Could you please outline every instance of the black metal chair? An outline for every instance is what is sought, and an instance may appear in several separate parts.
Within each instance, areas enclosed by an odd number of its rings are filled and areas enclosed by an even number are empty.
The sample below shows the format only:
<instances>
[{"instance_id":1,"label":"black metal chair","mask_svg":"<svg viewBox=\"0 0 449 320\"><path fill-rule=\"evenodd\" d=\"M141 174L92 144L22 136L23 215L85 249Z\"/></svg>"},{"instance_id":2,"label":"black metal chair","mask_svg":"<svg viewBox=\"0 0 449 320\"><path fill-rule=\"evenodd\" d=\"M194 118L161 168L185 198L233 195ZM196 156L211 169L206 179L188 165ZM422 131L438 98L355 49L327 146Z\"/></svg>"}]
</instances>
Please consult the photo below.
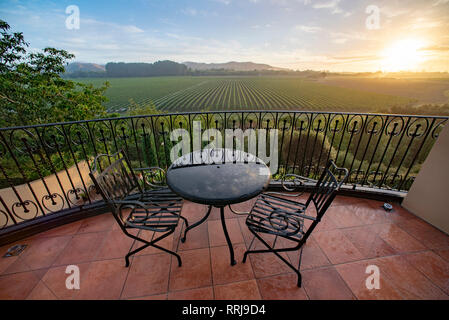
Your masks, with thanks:
<instances>
[{"instance_id":1,"label":"black metal chair","mask_svg":"<svg viewBox=\"0 0 449 320\"><path fill-rule=\"evenodd\" d=\"M331 159L320 177L313 188L306 202L302 203L281 197L269 192L263 194L259 196L254 205L246 220L246 224L254 237L248 249L244 255L243 262L245 262L249 253L261 253L272 252L292 269L295 271L298 277L297 285L301 288L301 276L300 269L303 247L312 232L320 221L335 197L337 191L348 176L348 170L344 168L338 168ZM294 266L278 252L295 251L300 249L298 268ZM275 248L277 237L284 238L296 243L294 246L285 248ZM251 250L255 237L269 249L257 250ZM276 236L271 247L267 241L262 238L262 234L268 234ZM305 214L311 202L315 205L316 212L315 216ZM311 179L295 175L288 175L303 180L310 181ZM304 222L305 218L312 221L309 227L305 226Z\"/></svg>"},{"instance_id":2,"label":"black metal chair","mask_svg":"<svg viewBox=\"0 0 449 320\"><path fill-rule=\"evenodd\" d=\"M90 174L92 181L111 211L115 219L124 233L134 240L125 258L127 268L129 264L129 257L147 247L152 246L173 255L177 258L179 267L182 263L180 256L172 251L155 244L173 233L178 225L179 219L183 219L187 228L189 223L181 215L182 199L162 184L165 176L163 169L156 167L134 169L143 173L139 177L135 174L125 153L121 151L112 155L102 154L95 157L94 168ZM140 237L141 230L154 232L152 239L148 241ZM136 240L145 244L140 247L131 251ZM130 230L139 230L135 236ZM162 235L156 237L157 232Z\"/></svg>"}]
</instances>

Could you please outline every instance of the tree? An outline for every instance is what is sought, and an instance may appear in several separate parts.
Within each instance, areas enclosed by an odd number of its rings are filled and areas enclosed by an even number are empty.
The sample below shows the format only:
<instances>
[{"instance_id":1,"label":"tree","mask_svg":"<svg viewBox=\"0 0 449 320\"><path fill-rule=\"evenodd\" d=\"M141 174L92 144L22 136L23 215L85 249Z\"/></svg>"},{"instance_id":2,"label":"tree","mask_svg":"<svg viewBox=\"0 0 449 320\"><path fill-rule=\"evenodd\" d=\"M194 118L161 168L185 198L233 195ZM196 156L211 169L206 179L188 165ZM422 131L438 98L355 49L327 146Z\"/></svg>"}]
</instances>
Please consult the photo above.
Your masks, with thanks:
<instances>
[{"instance_id":1,"label":"tree","mask_svg":"<svg viewBox=\"0 0 449 320\"><path fill-rule=\"evenodd\" d=\"M60 76L64 71L64 65L75 56L66 51L53 48L45 48L41 53L27 53L28 44L24 39L22 32L9 33L10 26L4 21L0 19L0 127L16 126L55 122L82 120L105 116L106 110L102 103L106 100L104 93L109 85L106 81L103 86L96 88L89 84L84 84L64 79Z\"/></svg>"},{"instance_id":2,"label":"tree","mask_svg":"<svg viewBox=\"0 0 449 320\"><path fill-rule=\"evenodd\" d=\"M129 104L127 112L127 114L131 116L142 115L149 115L160 114L163 113L159 110L157 108L153 101L149 101L143 104L139 104L134 101L133 99L129 99Z\"/></svg>"},{"instance_id":3,"label":"tree","mask_svg":"<svg viewBox=\"0 0 449 320\"><path fill-rule=\"evenodd\" d=\"M130 63L118 62L120 63L111 62L107 63L105 67L106 71L106 75L110 77L139 77L162 76L171 76L186 75L188 72L187 66L168 60L163 61L158 61L154 63Z\"/></svg>"}]
</instances>

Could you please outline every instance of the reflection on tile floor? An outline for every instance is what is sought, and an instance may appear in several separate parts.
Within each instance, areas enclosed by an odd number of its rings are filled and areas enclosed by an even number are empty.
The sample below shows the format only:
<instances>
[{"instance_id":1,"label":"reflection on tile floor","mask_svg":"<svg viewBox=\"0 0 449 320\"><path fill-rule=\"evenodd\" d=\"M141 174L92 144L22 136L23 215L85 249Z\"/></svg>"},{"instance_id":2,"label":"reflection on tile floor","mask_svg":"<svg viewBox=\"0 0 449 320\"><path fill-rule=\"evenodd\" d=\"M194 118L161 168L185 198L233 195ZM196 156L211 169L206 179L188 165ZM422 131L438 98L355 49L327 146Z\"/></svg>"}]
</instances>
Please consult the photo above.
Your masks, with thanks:
<instances>
[{"instance_id":1,"label":"reflection on tile floor","mask_svg":"<svg viewBox=\"0 0 449 320\"><path fill-rule=\"evenodd\" d=\"M246 264L242 263L243 253L253 239L245 224L245 216L234 215L227 209L226 215L230 236L236 252L237 265L230 267L228 252L217 209L213 209L208 221L190 232L185 243L179 241L181 224L175 233L161 242L162 246L177 250L183 261L182 267L178 267L175 258L154 248L147 248L132 258L131 267L125 268L124 257L133 241L123 235L117 226L111 214L105 214L69 224L39 234L18 242L29 245L19 257L0 258L0 299L449 299L449 237L395 204L393 212L386 212L381 208L382 202L348 197L337 197L306 245L302 257L303 288L296 287L296 275L272 253L250 255ZM77 265L80 269L80 290L68 290L65 285L68 276L65 272L67 265ZM203 206L185 202L181 213L191 222L200 219L207 209ZM378 266L380 273L380 288L369 290L366 286L366 268L371 265ZM296 264L299 256L296 252L282 253L285 258ZM244 211L251 207L253 200L236 206L236 210ZM11 245L0 247L0 256L4 254ZM254 246L262 247L256 240Z\"/></svg>"}]
</instances>

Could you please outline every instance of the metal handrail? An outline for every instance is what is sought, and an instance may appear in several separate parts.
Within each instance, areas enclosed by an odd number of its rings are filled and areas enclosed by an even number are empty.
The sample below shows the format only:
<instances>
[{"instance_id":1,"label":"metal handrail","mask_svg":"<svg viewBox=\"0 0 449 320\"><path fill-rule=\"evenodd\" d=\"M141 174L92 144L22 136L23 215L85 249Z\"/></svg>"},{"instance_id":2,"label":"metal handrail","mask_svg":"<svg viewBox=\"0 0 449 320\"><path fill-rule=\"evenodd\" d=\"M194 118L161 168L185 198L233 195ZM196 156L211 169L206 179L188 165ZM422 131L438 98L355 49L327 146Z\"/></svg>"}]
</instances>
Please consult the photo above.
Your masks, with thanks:
<instances>
[{"instance_id":1,"label":"metal handrail","mask_svg":"<svg viewBox=\"0 0 449 320\"><path fill-rule=\"evenodd\" d=\"M427 115L396 114L376 113L345 112L331 111L297 110L250 110L239 110L216 111L205 111L199 112L195 111L181 112L166 113L143 115L124 116L118 117L100 118L62 122L57 122L41 124L37 124L22 126L18 126L4 127L0 128L0 131L19 129L26 129L38 127L46 127L58 125L64 125L77 124L89 122L96 122L114 120L132 119L146 117L144 118L152 117L169 116L184 115L209 114L232 113L258 113L262 112L267 113L288 113L305 114L309 113L322 114L357 115L380 116L398 116L402 117L425 118L445 119L449 119L449 116Z\"/></svg>"}]
</instances>

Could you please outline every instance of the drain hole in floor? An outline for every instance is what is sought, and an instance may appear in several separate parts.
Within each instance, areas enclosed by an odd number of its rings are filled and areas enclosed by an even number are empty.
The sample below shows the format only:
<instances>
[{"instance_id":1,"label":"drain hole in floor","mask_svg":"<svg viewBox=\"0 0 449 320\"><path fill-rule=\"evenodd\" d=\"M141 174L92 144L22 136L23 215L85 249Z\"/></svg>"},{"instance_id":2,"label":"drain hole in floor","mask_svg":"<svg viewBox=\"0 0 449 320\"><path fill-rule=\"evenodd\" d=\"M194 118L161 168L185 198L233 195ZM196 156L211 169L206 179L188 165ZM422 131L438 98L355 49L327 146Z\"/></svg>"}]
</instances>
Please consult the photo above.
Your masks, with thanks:
<instances>
[{"instance_id":1,"label":"drain hole in floor","mask_svg":"<svg viewBox=\"0 0 449 320\"><path fill-rule=\"evenodd\" d=\"M27 246L27 245L18 244L9 248L3 257L5 258L8 257L17 256L23 252Z\"/></svg>"}]
</instances>

